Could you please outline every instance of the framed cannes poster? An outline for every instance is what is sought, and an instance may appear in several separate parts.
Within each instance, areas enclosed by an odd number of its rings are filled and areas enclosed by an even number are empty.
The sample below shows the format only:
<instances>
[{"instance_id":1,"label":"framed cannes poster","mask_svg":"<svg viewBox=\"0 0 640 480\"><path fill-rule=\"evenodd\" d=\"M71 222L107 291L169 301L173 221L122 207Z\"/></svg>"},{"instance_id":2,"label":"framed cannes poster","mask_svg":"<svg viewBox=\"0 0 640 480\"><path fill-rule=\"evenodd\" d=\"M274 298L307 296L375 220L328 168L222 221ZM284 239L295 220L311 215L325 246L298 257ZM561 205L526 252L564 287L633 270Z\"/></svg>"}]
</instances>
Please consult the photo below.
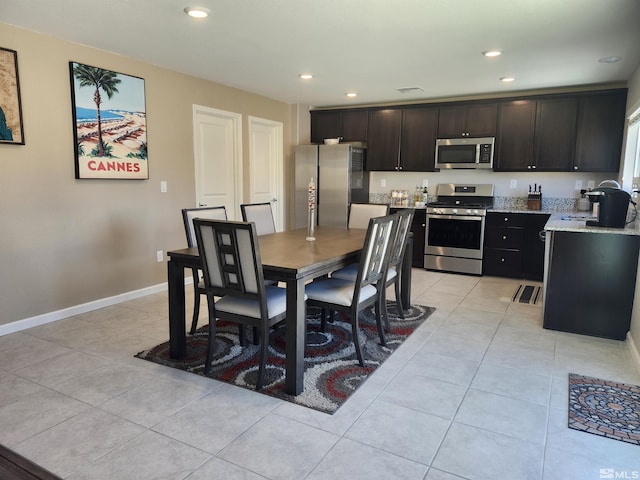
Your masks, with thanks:
<instances>
[{"instance_id":1,"label":"framed cannes poster","mask_svg":"<svg viewBox=\"0 0 640 480\"><path fill-rule=\"evenodd\" d=\"M4 143L24 145L24 141L18 71L17 55L16 51L7 49L0 47L0 143Z\"/></svg>"},{"instance_id":2,"label":"framed cannes poster","mask_svg":"<svg viewBox=\"0 0 640 480\"><path fill-rule=\"evenodd\" d=\"M148 167L144 79L70 61L71 91L75 147L75 174L77 179L148 179Z\"/></svg>"}]
</instances>

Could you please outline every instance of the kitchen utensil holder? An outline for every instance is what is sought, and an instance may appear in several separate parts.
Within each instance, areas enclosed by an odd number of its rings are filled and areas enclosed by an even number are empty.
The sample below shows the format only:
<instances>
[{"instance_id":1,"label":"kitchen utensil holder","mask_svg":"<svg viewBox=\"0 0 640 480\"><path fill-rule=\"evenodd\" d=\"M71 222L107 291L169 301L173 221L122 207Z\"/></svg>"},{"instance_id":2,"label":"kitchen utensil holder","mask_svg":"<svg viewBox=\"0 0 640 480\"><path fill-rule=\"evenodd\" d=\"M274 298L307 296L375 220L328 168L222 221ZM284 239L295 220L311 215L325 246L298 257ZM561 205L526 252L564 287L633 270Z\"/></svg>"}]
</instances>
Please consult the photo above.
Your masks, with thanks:
<instances>
[{"instance_id":1,"label":"kitchen utensil holder","mask_svg":"<svg viewBox=\"0 0 640 480\"><path fill-rule=\"evenodd\" d=\"M537 193L530 193L528 196L527 202L527 206L528 210L541 210L541 193L535 192Z\"/></svg>"}]
</instances>

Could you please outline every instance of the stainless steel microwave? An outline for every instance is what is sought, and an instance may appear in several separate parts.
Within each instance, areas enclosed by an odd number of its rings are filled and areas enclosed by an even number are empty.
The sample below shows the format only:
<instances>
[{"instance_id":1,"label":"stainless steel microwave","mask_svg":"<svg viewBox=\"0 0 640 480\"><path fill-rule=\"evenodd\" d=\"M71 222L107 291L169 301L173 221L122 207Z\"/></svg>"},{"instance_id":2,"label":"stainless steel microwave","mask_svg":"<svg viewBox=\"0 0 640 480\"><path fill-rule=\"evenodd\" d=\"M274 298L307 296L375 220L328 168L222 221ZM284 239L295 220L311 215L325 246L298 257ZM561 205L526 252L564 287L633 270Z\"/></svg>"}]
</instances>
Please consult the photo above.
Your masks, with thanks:
<instances>
[{"instance_id":1,"label":"stainless steel microwave","mask_svg":"<svg viewBox=\"0 0 640 480\"><path fill-rule=\"evenodd\" d=\"M466 137L462 138L436 139L435 151L435 167L442 169L492 169L495 138L491 137L473 138Z\"/></svg>"}]
</instances>

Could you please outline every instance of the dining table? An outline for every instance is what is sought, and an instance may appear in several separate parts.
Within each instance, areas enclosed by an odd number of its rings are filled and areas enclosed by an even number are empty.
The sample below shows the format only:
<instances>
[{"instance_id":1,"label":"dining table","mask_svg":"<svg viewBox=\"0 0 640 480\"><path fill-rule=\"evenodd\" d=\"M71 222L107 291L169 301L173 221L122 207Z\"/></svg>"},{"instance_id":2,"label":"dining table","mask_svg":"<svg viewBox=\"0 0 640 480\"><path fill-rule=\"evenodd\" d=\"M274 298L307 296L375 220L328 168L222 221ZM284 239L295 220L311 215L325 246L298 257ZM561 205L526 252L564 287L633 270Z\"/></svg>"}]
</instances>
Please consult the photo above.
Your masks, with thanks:
<instances>
[{"instance_id":1,"label":"dining table","mask_svg":"<svg viewBox=\"0 0 640 480\"><path fill-rule=\"evenodd\" d=\"M307 240L308 229L296 229L259 236L258 242L265 279L283 282L286 286L285 389L287 394L298 395L304 390L304 359L306 328L305 284L356 261L364 243L367 229L351 229L318 225L315 230L315 240ZM185 316L185 269L201 268L202 264L197 247L167 251L170 351L170 357L181 358L187 354ZM412 235L409 235L401 276L401 294L403 305L410 306Z\"/></svg>"}]
</instances>

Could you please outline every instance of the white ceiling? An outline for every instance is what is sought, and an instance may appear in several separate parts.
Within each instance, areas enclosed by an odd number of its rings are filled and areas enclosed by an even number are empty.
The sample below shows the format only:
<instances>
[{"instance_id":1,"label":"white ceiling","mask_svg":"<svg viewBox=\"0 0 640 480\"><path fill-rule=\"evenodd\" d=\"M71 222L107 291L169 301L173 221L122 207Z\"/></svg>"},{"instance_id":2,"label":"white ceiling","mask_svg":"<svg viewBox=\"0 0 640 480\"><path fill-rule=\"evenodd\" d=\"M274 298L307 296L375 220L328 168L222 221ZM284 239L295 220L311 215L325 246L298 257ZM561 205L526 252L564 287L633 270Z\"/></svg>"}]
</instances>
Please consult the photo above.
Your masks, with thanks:
<instances>
[{"instance_id":1,"label":"white ceiling","mask_svg":"<svg viewBox=\"0 0 640 480\"><path fill-rule=\"evenodd\" d=\"M0 21L70 41L94 47L290 103L301 103L317 107L394 102L406 102L445 97L626 81L640 64L640 0L106 0L0 0ZM203 5L212 11L206 20L194 20L183 13L184 6ZM489 60L480 54L486 49L501 49L504 55ZM400 94L398 87L422 87L423 92ZM619 63L603 64L597 60L611 56L623 57ZM301 72L312 72L316 77L309 82L297 78ZM517 79L507 86L497 79L509 75ZM357 99L346 98L346 91L358 91ZM0 47L14 48L0 40Z\"/></svg>"}]
</instances>

